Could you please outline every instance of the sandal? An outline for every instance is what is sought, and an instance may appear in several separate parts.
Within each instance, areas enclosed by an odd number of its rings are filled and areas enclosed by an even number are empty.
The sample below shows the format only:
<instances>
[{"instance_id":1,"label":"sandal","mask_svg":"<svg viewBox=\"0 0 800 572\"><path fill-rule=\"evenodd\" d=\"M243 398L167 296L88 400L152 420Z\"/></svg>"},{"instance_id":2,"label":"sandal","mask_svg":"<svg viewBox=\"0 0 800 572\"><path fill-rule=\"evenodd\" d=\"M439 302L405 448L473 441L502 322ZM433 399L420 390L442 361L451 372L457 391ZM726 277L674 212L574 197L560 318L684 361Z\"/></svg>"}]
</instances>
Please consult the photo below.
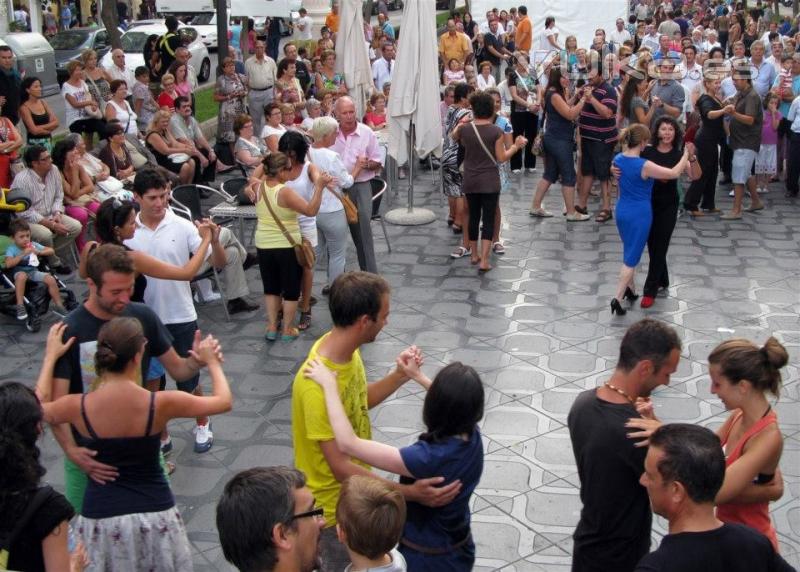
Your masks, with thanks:
<instances>
[{"instance_id":1,"label":"sandal","mask_svg":"<svg viewBox=\"0 0 800 572\"><path fill-rule=\"evenodd\" d=\"M290 328L289 333L285 333L281 335L281 341L288 342L296 340L299 336L300 331L296 328Z\"/></svg>"},{"instance_id":2,"label":"sandal","mask_svg":"<svg viewBox=\"0 0 800 572\"><path fill-rule=\"evenodd\" d=\"M604 223L613 218L613 215L610 209L601 209L597 214L595 218L596 222Z\"/></svg>"},{"instance_id":3,"label":"sandal","mask_svg":"<svg viewBox=\"0 0 800 572\"><path fill-rule=\"evenodd\" d=\"M498 241L493 244L493 252L498 255L500 255L505 254L506 251L504 245L500 242Z\"/></svg>"},{"instance_id":4,"label":"sandal","mask_svg":"<svg viewBox=\"0 0 800 572\"><path fill-rule=\"evenodd\" d=\"M459 259L463 257L471 255L471 250L463 246L459 246L455 251L450 254L450 257L454 259Z\"/></svg>"},{"instance_id":5,"label":"sandal","mask_svg":"<svg viewBox=\"0 0 800 572\"><path fill-rule=\"evenodd\" d=\"M454 223L451 227L452 229L453 234L457 235L462 234L463 230L462 226L458 225Z\"/></svg>"},{"instance_id":6,"label":"sandal","mask_svg":"<svg viewBox=\"0 0 800 572\"><path fill-rule=\"evenodd\" d=\"M308 311L300 311L300 318L298 322L297 329L301 331L307 330L310 325L311 321L311 314L310 310Z\"/></svg>"},{"instance_id":7,"label":"sandal","mask_svg":"<svg viewBox=\"0 0 800 572\"><path fill-rule=\"evenodd\" d=\"M271 342L272 342L276 341L277 337L277 330L267 330L264 337L266 341Z\"/></svg>"}]
</instances>

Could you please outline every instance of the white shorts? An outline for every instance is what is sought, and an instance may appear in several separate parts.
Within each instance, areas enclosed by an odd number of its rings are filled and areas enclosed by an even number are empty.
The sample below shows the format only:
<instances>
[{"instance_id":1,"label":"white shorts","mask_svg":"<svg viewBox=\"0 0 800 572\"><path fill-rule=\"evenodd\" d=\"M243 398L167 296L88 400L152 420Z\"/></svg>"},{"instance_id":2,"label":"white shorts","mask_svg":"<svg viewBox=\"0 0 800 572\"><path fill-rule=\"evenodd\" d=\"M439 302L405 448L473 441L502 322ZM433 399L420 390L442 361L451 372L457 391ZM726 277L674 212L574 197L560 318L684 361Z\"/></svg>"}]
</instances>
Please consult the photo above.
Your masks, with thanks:
<instances>
[{"instance_id":1,"label":"white shorts","mask_svg":"<svg viewBox=\"0 0 800 572\"><path fill-rule=\"evenodd\" d=\"M741 185L746 184L747 180L752 176L752 171L758 152L748 149L737 149L733 151L731 178L734 185Z\"/></svg>"}]
</instances>

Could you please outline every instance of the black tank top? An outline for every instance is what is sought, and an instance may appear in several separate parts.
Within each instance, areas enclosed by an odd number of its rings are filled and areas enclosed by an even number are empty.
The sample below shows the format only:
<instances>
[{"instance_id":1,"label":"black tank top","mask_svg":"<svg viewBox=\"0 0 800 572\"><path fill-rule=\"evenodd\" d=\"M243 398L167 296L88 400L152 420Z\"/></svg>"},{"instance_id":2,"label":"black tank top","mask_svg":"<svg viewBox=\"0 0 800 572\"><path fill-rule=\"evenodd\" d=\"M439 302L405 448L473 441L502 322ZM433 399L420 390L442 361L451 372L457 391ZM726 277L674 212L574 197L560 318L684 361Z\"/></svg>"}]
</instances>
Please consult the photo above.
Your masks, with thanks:
<instances>
[{"instance_id":1,"label":"black tank top","mask_svg":"<svg viewBox=\"0 0 800 572\"><path fill-rule=\"evenodd\" d=\"M115 481L100 485L89 478L83 504L83 517L99 519L129 514L165 511L175 506L174 498L160 463L160 433L150 434L153 422L155 393L151 393L149 411L144 435L140 437L125 437L103 438L96 434L85 412L85 393L81 397L81 415L90 437L81 439L82 445L98 452L95 459L100 462L116 467L119 474Z\"/></svg>"}]
</instances>

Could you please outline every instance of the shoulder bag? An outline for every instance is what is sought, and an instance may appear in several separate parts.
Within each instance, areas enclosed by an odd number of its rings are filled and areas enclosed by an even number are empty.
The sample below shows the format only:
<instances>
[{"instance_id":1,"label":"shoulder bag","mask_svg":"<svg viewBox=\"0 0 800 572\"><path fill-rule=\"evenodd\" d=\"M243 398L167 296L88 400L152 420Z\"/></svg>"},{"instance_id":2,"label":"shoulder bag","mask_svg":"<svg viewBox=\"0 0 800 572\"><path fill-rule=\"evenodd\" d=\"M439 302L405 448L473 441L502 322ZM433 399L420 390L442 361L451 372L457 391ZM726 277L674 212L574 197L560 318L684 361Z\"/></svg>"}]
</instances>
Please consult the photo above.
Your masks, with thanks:
<instances>
[{"instance_id":1,"label":"shoulder bag","mask_svg":"<svg viewBox=\"0 0 800 572\"><path fill-rule=\"evenodd\" d=\"M328 189L343 205L348 224L354 224L358 223L358 209L356 205L344 192L338 193L335 191Z\"/></svg>"},{"instance_id":2,"label":"shoulder bag","mask_svg":"<svg viewBox=\"0 0 800 572\"><path fill-rule=\"evenodd\" d=\"M94 89L98 95L98 110L94 112L86 110L91 116L97 119L104 119L105 115L105 109L107 102L103 99L102 94L94 80L90 76L86 75L86 79L91 83Z\"/></svg>"},{"instance_id":3,"label":"shoulder bag","mask_svg":"<svg viewBox=\"0 0 800 572\"><path fill-rule=\"evenodd\" d=\"M276 224L282 233L294 250L298 263L301 267L310 269L314 267L316 260L315 252L309 241L305 239L301 239L301 243L297 243L277 216L274 211L267 197L266 182L264 182L262 189L262 198Z\"/></svg>"}]
</instances>

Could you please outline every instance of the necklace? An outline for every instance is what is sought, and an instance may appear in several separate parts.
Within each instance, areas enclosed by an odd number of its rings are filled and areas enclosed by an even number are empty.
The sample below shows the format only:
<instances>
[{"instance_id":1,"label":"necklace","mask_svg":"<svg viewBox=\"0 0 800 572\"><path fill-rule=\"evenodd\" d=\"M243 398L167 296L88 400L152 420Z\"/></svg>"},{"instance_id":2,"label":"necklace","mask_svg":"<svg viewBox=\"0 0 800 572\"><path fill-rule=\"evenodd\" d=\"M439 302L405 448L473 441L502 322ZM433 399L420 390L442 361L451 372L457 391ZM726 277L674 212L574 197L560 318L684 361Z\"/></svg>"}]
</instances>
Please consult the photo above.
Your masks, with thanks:
<instances>
[{"instance_id":1,"label":"necklace","mask_svg":"<svg viewBox=\"0 0 800 572\"><path fill-rule=\"evenodd\" d=\"M608 382L603 384L609 389L621 395L627 399L630 403L634 405L636 404L636 400L629 395L628 393L612 384Z\"/></svg>"}]
</instances>

